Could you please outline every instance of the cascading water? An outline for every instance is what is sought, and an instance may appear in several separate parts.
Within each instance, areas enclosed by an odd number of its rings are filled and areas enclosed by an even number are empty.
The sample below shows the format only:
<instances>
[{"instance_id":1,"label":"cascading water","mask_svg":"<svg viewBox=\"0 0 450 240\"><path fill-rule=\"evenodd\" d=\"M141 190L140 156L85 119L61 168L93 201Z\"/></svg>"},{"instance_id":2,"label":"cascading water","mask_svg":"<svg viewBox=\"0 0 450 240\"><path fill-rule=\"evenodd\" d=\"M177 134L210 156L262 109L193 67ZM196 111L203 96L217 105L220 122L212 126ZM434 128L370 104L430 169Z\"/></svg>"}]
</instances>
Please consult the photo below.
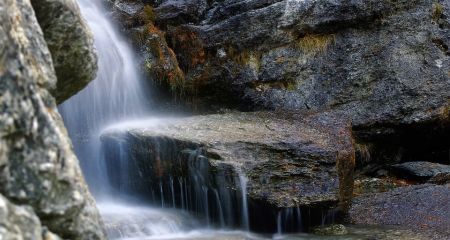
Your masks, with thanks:
<instances>
[{"instance_id":1,"label":"cascading water","mask_svg":"<svg viewBox=\"0 0 450 240\"><path fill-rule=\"evenodd\" d=\"M107 17L100 1L80 0L79 3L82 13L93 31L97 52L99 57L97 78L83 90L59 106L59 108L74 145L75 151L81 160L83 171L92 191L97 195L102 193L98 189L104 190L107 185L104 166L101 166L99 133L107 125L127 119L141 117L148 111L149 99L146 89L137 69L138 64L132 50L116 31Z\"/></svg>"}]
</instances>

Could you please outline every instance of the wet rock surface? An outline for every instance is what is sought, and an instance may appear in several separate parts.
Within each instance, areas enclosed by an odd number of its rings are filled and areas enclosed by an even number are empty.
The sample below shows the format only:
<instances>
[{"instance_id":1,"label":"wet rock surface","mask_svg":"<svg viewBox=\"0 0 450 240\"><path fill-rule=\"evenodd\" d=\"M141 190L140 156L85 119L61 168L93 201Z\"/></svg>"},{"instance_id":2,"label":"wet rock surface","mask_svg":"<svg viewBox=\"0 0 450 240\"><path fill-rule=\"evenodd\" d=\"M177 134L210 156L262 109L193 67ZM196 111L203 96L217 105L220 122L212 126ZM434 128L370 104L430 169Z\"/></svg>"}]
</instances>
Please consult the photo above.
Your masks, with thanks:
<instances>
[{"instance_id":1,"label":"wet rock surface","mask_svg":"<svg viewBox=\"0 0 450 240\"><path fill-rule=\"evenodd\" d=\"M399 176L417 180L428 180L432 178L436 181L440 178L446 178L443 176L450 175L450 166L442 164L427 162L405 162L407 163L396 164L392 166L393 171Z\"/></svg>"},{"instance_id":2,"label":"wet rock surface","mask_svg":"<svg viewBox=\"0 0 450 240\"><path fill-rule=\"evenodd\" d=\"M163 145L163 141L171 142L179 146L171 148L181 152L186 149L202 149L202 155L206 157L210 166L210 177L214 178L214 174L221 169L229 171L229 174L236 175L240 172L248 178L248 194L250 198L264 202L275 207L290 207L302 205L311 205L337 202L341 195L341 200L346 201L352 191L353 181L352 176L354 160L354 150L348 123L337 121L332 114L313 115L304 117L296 115L268 113L232 113L228 114L199 116L177 120L169 121L153 127L143 125L141 129L129 129L123 132L119 130L109 130L101 136L103 142L127 142L133 149L132 155L141 159L133 159L142 167L139 171L143 178L165 174L171 174L176 175L178 170L174 170L171 166L178 159L170 159L169 155L157 160L163 162L156 168L156 163L148 161L150 155L155 153L145 149L154 149L156 144Z\"/></svg>"},{"instance_id":3,"label":"wet rock surface","mask_svg":"<svg viewBox=\"0 0 450 240\"><path fill-rule=\"evenodd\" d=\"M414 232L410 230L401 229L394 227L388 227L366 226L356 226L348 225L344 227L347 229L348 233L343 235L335 235L331 234L327 235L311 235L301 234L289 236L282 238L288 240L303 240L305 239L312 240L371 240L375 239L380 240L426 240L431 238L426 235L419 233Z\"/></svg>"},{"instance_id":4,"label":"wet rock surface","mask_svg":"<svg viewBox=\"0 0 450 240\"><path fill-rule=\"evenodd\" d=\"M416 232L422 233L430 239L447 239L450 227L450 198L450 185L437 185L428 184L398 188L389 192L373 194L357 197L354 200L349 214L351 222L356 224L373 225L396 225L408 228Z\"/></svg>"},{"instance_id":5,"label":"wet rock surface","mask_svg":"<svg viewBox=\"0 0 450 240\"><path fill-rule=\"evenodd\" d=\"M332 224L334 225L323 226L314 228L312 231L314 234L319 235L328 235L335 236L344 235L348 234L348 231L344 225L338 224Z\"/></svg>"},{"instance_id":6,"label":"wet rock surface","mask_svg":"<svg viewBox=\"0 0 450 240\"><path fill-rule=\"evenodd\" d=\"M47 91L56 85L56 77L53 66L51 56L31 4L28 0L7 0L0 2L0 48L2 52L0 59L0 104L2 111L0 115L0 193L13 204L26 205L33 209L37 217L30 215L30 211L23 210L24 215L16 217L13 212L0 220L19 225L16 230L25 231L17 234L35 234L28 236L32 239L38 239L37 233L39 226L39 218L42 225L64 238L75 239L104 239L98 213L93 200L89 193L78 165L78 161L71 149L71 144L56 107L55 100Z\"/></svg>"},{"instance_id":7,"label":"wet rock surface","mask_svg":"<svg viewBox=\"0 0 450 240\"><path fill-rule=\"evenodd\" d=\"M52 94L56 99L57 103L61 103L81 90L91 81L95 78L97 70L97 56L93 44L94 40L91 32L81 15L80 10L77 4L76 0L32 0L31 2L35 11L39 24L43 31L46 42L51 53L54 66L58 80L56 88L50 89Z\"/></svg>"}]
</instances>

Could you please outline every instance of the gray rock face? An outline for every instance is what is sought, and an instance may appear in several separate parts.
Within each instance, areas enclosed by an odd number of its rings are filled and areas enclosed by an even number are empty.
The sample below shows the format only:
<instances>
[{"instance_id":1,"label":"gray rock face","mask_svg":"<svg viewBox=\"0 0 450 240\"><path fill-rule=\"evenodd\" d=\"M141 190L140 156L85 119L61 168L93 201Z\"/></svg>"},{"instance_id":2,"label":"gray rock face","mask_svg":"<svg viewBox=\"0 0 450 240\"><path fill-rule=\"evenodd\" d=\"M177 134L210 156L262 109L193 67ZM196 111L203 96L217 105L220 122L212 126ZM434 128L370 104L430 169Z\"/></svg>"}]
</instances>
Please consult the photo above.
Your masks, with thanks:
<instances>
[{"instance_id":1,"label":"gray rock face","mask_svg":"<svg viewBox=\"0 0 450 240\"><path fill-rule=\"evenodd\" d=\"M450 166L446 165L428 162L405 162L407 163L397 164L392 166L393 169L398 175L419 180L427 180L432 178L438 175L444 176L450 174Z\"/></svg>"},{"instance_id":2,"label":"gray rock face","mask_svg":"<svg viewBox=\"0 0 450 240\"><path fill-rule=\"evenodd\" d=\"M98 213L82 176L77 159L72 151L70 141L63 125L54 100L48 92L49 88L55 86L56 79L49 51L29 0L6 0L0 2L0 47L2 53L0 59L0 104L2 111L0 115L0 194L9 199L12 203L31 206L41 220L42 224L63 238L76 239L104 239ZM29 222L35 224L35 220Z\"/></svg>"},{"instance_id":3,"label":"gray rock face","mask_svg":"<svg viewBox=\"0 0 450 240\"><path fill-rule=\"evenodd\" d=\"M442 237L431 237L428 239L444 239L448 237L450 226L450 212L447 210L450 209L450 185L444 185L440 186L428 184L422 185L398 188L392 191L382 193L365 195L354 199L349 215L351 222L355 224L372 225L398 225L411 228L419 232L426 232L431 230L436 234Z\"/></svg>"},{"instance_id":4,"label":"gray rock face","mask_svg":"<svg viewBox=\"0 0 450 240\"><path fill-rule=\"evenodd\" d=\"M34 240L42 240L42 229L38 218L30 207L24 207L16 206L10 203L7 199L0 195L0 237L6 240L21 239Z\"/></svg>"},{"instance_id":5,"label":"gray rock face","mask_svg":"<svg viewBox=\"0 0 450 240\"><path fill-rule=\"evenodd\" d=\"M58 80L56 89L51 89L52 95L56 98L57 103L61 103L85 87L89 82L95 78L97 70L97 58L93 43L93 37L90 31L81 15L79 8L75 0L32 0L31 2L35 11L39 24L44 32L44 36L50 50Z\"/></svg>"},{"instance_id":6,"label":"gray rock face","mask_svg":"<svg viewBox=\"0 0 450 240\"><path fill-rule=\"evenodd\" d=\"M127 179L131 183L120 183L116 173L111 173L111 180L118 189L134 188L134 190L148 188L154 183L160 184L159 178L180 177L203 171L206 175L198 178L208 179L201 183L218 187L229 186L234 189L243 180L238 178L244 176L248 179L248 195L250 199L262 202L276 208L282 208L300 206L328 205L337 201L346 202L351 198L353 186L354 148L349 125L330 114L303 116L268 113L228 113L230 114L200 116L178 120L169 120L155 126L142 124L142 128L131 126L123 132L121 129L113 129L103 134L102 140L105 144L111 170L120 169L130 172ZM118 152L119 146L126 149L127 167L123 166L118 156L123 156ZM193 162L184 156L188 151L200 154L197 162ZM222 181L220 175L227 177Z\"/></svg>"},{"instance_id":7,"label":"gray rock face","mask_svg":"<svg viewBox=\"0 0 450 240\"><path fill-rule=\"evenodd\" d=\"M450 36L448 19L450 8L448 1L400 1L357 0L353 1L313 0L300 1L292 0L246 0L210 1L190 7L198 0L180 1L152 1L156 16L155 25L165 31L167 42L177 56L178 62L186 77L184 92L186 99L194 99L199 108L211 108L211 105L239 107L246 109L320 110L333 109L344 113L353 120L353 125L358 129L371 129L370 135L377 135L377 128L381 126L398 130L398 126L434 122L447 123L449 118L450 78L448 74L450 69L448 48Z\"/></svg>"},{"instance_id":8,"label":"gray rock face","mask_svg":"<svg viewBox=\"0 0 450 240\"><path fill-rule=\"evenodd\" d=\"M60 238L42 226L40 220L36 215L31 207L27 206L18 206L13 204L1 195L0 196L0 235L1 239L8 240L15 240L19 239L30 240L60 240Z\"/></svg>"}]
</instances>

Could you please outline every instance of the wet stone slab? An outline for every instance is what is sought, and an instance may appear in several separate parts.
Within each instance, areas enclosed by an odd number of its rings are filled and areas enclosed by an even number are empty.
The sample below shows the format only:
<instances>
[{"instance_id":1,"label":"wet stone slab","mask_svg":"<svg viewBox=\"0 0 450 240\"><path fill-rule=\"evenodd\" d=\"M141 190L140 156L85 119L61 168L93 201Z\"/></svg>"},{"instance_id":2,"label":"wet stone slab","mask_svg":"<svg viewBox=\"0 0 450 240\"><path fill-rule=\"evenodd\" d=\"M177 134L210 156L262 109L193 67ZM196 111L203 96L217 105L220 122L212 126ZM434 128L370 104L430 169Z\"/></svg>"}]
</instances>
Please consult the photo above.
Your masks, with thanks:
<instances>
[{"instance_id":1,"label":"wet stone slab","mask_svg":"<svg viewBox=\"0 0 450 240\"><path fill-rule=\"evenodd\" d=\"M234 215L235 222L245 225L245 220L241 219L247 210L246 201L251 205L274 209L292 209L283 215L299 215L300 207L329 207L349 200L353 187L354 147L349 123L337 116L329 113L303 115L258 112L254 113L230 113L218 115L211 115L124 124L112 127L105 131L102 137L109 174L115 188L125 192L144 193L150 198L164 206L175 206L195 211L207 208L211 217L223 215L225 219L215 219L219 222L227 221ZM258 213L250 210L250 218L258 219ZM128 175L119 177L118 172L123 168ZM299 223L303 220L299 216L295 223ZM276 219L277 213L269 218Z\"/></svg>"},{"instance_id":2,"label":"wet stone slab","mask_svg":"<svg viewBox=\"0 0 450 240\"><path fill-rule=\"evenodd\" d=\"M375 225L387 225L400 226L411 229L429 236L429 239L447 239L450 233L450 185L441 185L426 184L414 186L402 187L388 192L366 195L355 198L349 213L351 221L356 224Z\"/></svg>"},{"instance_id":3,"label":"wet stone slab","mask_svg":"<svg viewBox=\"0 0 450 240\"><path fill-rule=\"evenodd\" d=\"M446 165L437 163L418 161L420 162L409 162L393 165L392 169L396 175L417 180L428 180L438 175L446 175L450 174L450 165Z\"/></svg>"}]
</instances>

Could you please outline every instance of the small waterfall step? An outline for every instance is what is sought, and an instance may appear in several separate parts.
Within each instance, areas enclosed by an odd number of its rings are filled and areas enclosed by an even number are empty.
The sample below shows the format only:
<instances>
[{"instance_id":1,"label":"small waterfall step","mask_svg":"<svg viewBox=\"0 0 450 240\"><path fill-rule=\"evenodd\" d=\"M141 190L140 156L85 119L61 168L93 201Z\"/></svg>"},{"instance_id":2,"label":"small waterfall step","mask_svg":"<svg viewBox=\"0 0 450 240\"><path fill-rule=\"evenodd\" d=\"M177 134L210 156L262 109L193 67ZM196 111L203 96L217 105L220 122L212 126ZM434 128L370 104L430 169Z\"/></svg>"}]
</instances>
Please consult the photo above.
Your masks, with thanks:
<instances>
[{"instance_id":1,"label":"small waterfall step","mask_svg":"<svg viewBox=\"0 0 450 240\"><path fill-rule=\"evenodd\" d=\"M269 233L301 231L306 226L331 222L336 216L327 210L347 202L351 197L353 181L354 148L348 123L340 121L335 115L328 113L307 116L290 114L282 115L264 112L195 116L179 119L152 120L126 123L108 127L101 136L109 178L117 192L143 197L153 203L163 207L184 209L203 218L206 225L213 224Z\"/></svg>"}]
</instances>

